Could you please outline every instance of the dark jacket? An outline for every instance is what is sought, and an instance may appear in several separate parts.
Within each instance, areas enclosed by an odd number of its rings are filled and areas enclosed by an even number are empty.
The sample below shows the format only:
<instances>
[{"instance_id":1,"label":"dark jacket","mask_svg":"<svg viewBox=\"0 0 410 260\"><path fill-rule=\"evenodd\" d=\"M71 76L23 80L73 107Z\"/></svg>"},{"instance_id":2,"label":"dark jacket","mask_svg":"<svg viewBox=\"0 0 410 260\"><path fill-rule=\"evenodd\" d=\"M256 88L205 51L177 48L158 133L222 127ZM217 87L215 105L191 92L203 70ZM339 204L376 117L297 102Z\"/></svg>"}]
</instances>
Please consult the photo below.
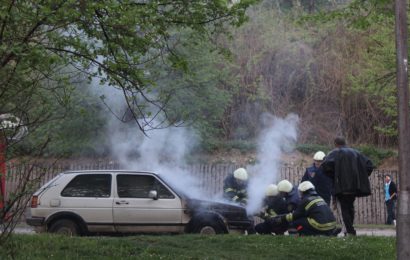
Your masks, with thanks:
<instances>
[{"instance_id":1,"label":"dark jacket","mask_svg":"<svg viewBox=\"0 0 410 260\"><path fill-rule=\"evenodd\" d=\"M262 218L266 220L276 216L279 215L288 213L287 206L285 200L280 196L269 196L264 199L264 207L265 209L260 216Z\"/></svg>"},{"instance_id":2,"label":"dark jacket","mask_svg":"<svg viewBox=\"0 0 410 260\"><path fill-rule=\"evenodd\" d=\"M315 187L315 189L319 196L321 196L326 202L326 203L330 204L331 197L333 188L333 179L323 173L322 168L318 167L317 167L313 164L312 166L307 168L301 180L301 182L306 181L310 181Z\"/></svg>"},{"instance_id":3,"label":"dark jacket","mask_svg":"<svg viewBox=\"0 0 410 260\"><path fill-rule=\"evenodd\" d=\"M302 218L306 218L310 225L315 229L321 231L328 231L333 230L336 226L336 220L329 206L314 190L311 190L303 194L301 202L294 212L287 214L285 218L287 222L291 222Z\"/></svg>"},{"instance_id":4,"label":"dark jacket","mask_svg":"<svg viewBox=\"0 0 410 260\"><path fill-rule=\"evenodd\" d=\"M294 186L291 191L284 196L285 202L286 202L287 212L293 212L297 207L300 203L300 199L298 189L297 191L297 187Z\"/></svg>"},{"instance_id":5,"label":"dark jacket","mask_svg":"<svg viewBox=\"0 0 410 260\"><path fill-rule=\"evenodd\" d=\"M238 182L234 177L232 173L225 178L224 182L223 191L224 191L223 196L225 199L231 202L242 203L246 203L247 201L247 192L246 187L247 189L247 183L245 182Z\"/></svg>"},{"instance_id":6,"label":"dark jacket","mask_svg":"<svg viewBox=\"0 0 410 260\"><path fill-rule=\"evenodd\" d=\"M322 171L334 180L334 195L349 194L353 194L358 197L369 196L371 193L370 183L368 178L374 169L373 163L365 156L356 150L348 147L341 147L333 150L326 156L324 161L321 165Z\"/></svg>"},{"instance_id":7,"label":"dark jacket","mask_svg":"<svg viewBox=\"0 0 410 260\"><path fill-rule=\"evenodd\" d=\"M395 195L392 199L392 200L396 200L398 195L397 193L397 189L396 184L392 181L391 180L389 187L389 192L390 198L394 193Z\"/></svg>"}]
</instances>

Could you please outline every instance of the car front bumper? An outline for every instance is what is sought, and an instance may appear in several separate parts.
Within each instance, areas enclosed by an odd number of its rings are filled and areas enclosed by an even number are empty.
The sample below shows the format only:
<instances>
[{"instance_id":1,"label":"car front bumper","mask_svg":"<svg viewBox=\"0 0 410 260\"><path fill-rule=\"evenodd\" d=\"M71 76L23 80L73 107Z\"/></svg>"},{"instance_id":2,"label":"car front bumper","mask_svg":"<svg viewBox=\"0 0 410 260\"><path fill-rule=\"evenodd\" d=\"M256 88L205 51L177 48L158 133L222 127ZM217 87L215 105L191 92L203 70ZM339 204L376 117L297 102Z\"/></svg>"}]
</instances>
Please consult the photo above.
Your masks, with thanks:
<instances>
[{"instance_id":1,"label":"car front bumper","mask_svg":"<svg viewBox=\"0 0 410 260\"><path fill-rule=\"evenodd\" d=\"M26 219L26 223L31 226L35 226L36 227L45 225L45 218L43 217L29 217L27 218Z\"/></svg>"}]
</instances>

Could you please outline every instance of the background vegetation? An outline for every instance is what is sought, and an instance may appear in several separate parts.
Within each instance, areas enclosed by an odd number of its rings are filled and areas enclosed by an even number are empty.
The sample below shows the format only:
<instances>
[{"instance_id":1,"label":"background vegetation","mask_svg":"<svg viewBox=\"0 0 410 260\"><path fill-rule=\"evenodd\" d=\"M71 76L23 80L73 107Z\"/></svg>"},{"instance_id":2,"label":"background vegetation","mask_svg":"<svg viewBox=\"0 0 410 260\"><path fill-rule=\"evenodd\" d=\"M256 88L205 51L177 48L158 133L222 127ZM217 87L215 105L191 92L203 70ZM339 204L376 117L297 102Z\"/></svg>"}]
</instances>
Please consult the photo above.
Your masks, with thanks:
<instances>
[{"instance_id":1,"label":"background vegetation","mask_svg":"<svg viewBox=\"0 0 410 260\"><path fill-rule=\"evenodd\" d=\"M32 57L15 70L25 81L6 81L3 85L11 88L2 95L3 113L20 111L15 104L25 105L31 134L15 151L30 155L33 145L48 144L40 153L44 156L104 156L110 153L109 135L107 115L113 112L104 101L106 97L92 90L99 83L89 78L102 77L102 83L127 89L137 86L131 93L143 93L149 102L140 102L132 95L126 98L138 104L131 109L133 114L119 113L119 124L141 116L151 118L152 113L146 111L149 104L157 105L166 112L166 125L193 126L201 138L200 149L210 152L221 149L253 150L255 146L254 140L261 129L260 114L267 113L282 117L295 112L300 118L298 143L301 151L312 144L324 148L329 147L335 135L344 135L352 145L372 147L365 151L394 148L397 144L395 82L394 24L391 1L322 0L318 1L300 0L294 1L266 0L261 1L242 1L240 6L231 12L232 19L205 26L195 25L199 17L206 17L212 10L220 12L230 10L218 4L205 11L194 5L198 12L181 27L169 25L165 18L159 26L150 27L150 21L145 21L146 30L157 30L161 40L160 45L148 45L156 40L153 35L143 35L133 43L132 38L110 42L101 35L84 28L88 35L108 42L101 48L86 41L77 41L81 34L67 35L66 41L57 38L58 27L65 20L77 22L75 17L64 17L60 10L41 10L55 15L55 30L42 33L56 41L56 46L42 45L28 53L21 45L13 54ZM67 55L60 61L57 56L41 52L45 48L53 51L58 46L69 46L83 51L98 63L98 55L109 54L107 63L110 67L101 67L102 71L88 69L87 61L78 56ZM137 52L140 63L118 64L122 58L121 50ZM99 21L101 26L110 26L111 37L119 37L114 29L121 25L113 20ZM34 81L25 75L32 69L45 72ZM9 65L1 69L4 80L13 66ZM233 26L245 21L243 11L252 4L247 10L248 21L238 28ZM102 6L87 5L82 12L89 12ZM73 75L73 67L80 63L84 68ZM24 100L16 98L23 88L27 93ZM110 44L119 44L120 49L110 53ZM153 48L149 50L137 45L138 40ZM124 22L128 19L132 27L132 15L127 12ZM146 59L161 50L157 59ZM96 53L86 52L87 48L95 49ZM118 6L109 6L111 11L117 10ZM2 57L6 57L7 51L3 50ZM385 157L391 154L381 152Z\"/></svg>"}]
</instances>

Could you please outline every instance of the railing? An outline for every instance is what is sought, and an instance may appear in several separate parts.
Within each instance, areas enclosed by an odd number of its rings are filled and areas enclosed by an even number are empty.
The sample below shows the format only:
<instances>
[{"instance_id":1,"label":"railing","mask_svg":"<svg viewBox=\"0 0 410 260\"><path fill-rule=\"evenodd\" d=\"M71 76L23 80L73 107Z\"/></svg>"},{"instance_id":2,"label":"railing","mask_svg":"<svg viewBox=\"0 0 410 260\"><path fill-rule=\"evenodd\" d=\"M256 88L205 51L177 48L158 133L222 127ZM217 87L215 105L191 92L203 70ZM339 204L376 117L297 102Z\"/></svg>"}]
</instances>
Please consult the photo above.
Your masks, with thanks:
<instances>
[{"instance_id":1,"label":"railing","mask_svg":"<svg viewBox=\"0 0 410 260\"><path fill-rule=\"evenodd\" d=\"M82 164L69 163L65 164L42 164L20 165L8 164L8 175L6 185L6 200L18 193L22 191L29 193L35 190L50 180L59 173L68 170L96 170L119 169L119 164L114 162L99 161L101 162ZM384 201L384 174L390 174L394 180L398 180L397 171L383 170L375 170L370 177L372 192L371 196L356 199L355 204L356 213L354 224L384 224L386 220L386 209ZM222 194L223 185L223 181L228 174L232 172L240 166L233 164L197 164L187 166L186 170L196 177L200 186L206 194L213 195L218 194ZM280 175L277 180L286 179L295 184L299 183L306 168L296 167L283 167L280 171ZM31 185L26 185L28 181Z\"/></svg>"}]
</instances>

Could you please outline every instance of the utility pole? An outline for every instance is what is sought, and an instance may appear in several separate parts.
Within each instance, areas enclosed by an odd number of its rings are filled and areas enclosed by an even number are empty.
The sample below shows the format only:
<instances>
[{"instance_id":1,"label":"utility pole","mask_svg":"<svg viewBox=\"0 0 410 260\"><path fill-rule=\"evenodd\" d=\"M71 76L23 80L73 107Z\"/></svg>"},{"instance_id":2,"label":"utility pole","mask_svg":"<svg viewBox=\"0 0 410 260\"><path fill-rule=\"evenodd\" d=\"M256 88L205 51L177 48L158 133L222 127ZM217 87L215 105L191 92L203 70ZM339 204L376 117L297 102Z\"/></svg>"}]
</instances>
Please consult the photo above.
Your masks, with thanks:
<instances>
[{"instance_id":1,"label":"utility pole","mask_svg":"<svg viewBox=\"0 0 410 260\"><path fill-rule=\"evenodd\" d=\"M397 85L398 109L398 123L399 145L399 191L397 232L397 259L401 260L410 259L410 247L407 245L410 240L410 177L410 127L408 74L408 50L407 13L408 5L407 0L395 0L395 29L396 47Z\"/></svg>"}]
</instances>

